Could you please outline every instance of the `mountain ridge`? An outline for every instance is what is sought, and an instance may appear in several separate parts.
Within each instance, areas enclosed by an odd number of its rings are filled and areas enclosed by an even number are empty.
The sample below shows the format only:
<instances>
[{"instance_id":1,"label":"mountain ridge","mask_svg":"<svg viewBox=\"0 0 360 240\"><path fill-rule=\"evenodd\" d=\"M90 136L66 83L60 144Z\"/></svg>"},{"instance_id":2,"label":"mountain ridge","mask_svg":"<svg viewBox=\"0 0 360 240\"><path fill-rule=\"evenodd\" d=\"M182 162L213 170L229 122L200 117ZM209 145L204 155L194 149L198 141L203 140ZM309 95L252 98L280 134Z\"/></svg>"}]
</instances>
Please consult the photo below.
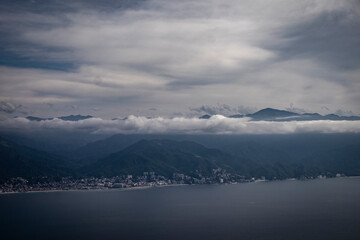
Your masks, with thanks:
<instances>
[{"instance_id":1,"label":"mountain ridge","mask_svg":"<svg viewBox=\"0 0 360 240\"><path fill-rule=\"evenodd\" d=\"M142 175L143 172L154 172L168 177L175 173L184 173L190 175L200 172L204 175L210 175L212 170L218 168L223 168L231 172L234 171L233 167L240 168L240 165L233 156L220 150L207 148L200 144L189 141L179 141L158 139L152 140L141 140L118 152L113 153L106 157L89 166L84 168L83 172L90 172L90 175L102 174L108 176L113 176L125 174Z\"/></svg>"},{"instance_id":2,"label":"mountain ridge","mask_svg":"<svg viewBox=\"0 0 360 240\"><path fill-rule=\"evenodd\" d=\"M16 144L14 142L7 140L3 138L0 138L0 180L12 177L18 177L18 176L30 178L34 177L53 176L64 176L70 173L70 167L72 164L68 162L65 163L63 160L53 155L43 151Z\"/></svg>"},{"instance_id":3,"label":"mountain ridge","mask_svg":"<svg viewBox=\"0 0 360 240\"><path fill-rule=\"evenodd\" d=\"M264 121L262 120L269 121L302 121L323 120L332 120L336 121L345 120L352 121L356 120L360 120L360 116L341 116L333 114L322 115L318 113L305 113L301 114L289 111L270 108L265 108L251 114L242 115L240 114L227 116L233 118L237 118L250 117L254 121Z\"/></svg>"},{"instance_id":4,"label":"mountain ridge","mask_svg":"<svg viewBox=\"0 0 360 240\"><path fill-rule=\"evenodd\" d=\"M259 177L264 176L268 179L300 178L302 176L316 176L323 173L354 175L360 175L360 134L295 134L293 135L271 135L255 136L251 135L241 136L213 135L115 135L109 138L91 143L75 152L70 152L68 156L50 154L46 152L19 145L6 140L0 141L0 179L17 176L21 177L62 176L113 176L119 174L140 174L151 171L168 176L175 172L190 175L199 170L205 175L210 173L212 168L220 168L249 177Z\"/></svg>"},{"instance_id":5,"label":"mountain ridge","mask_svg":"<svg viewBox=\"0 0 360 240\"><path fill-rule=\"evenodd\" d=\"M64 121L78 121L87 119L92 118L94 117L90 115L88 115L84 116L79 114L77 115L73 115L63 116L51 118L44 118L32 116L28 116L25 118L31 121L43 121L47 120L60 119Z\"/></svg>"},{"instance_id":6,"label":"mountain ridge","mask_svg":"<svg viewBox=\"0 0 360 240\"><path fill-rule=\"evenodd\" d=\"M318 113L302 113L302 114L289 111L285 110L281 110L272 108L265 108L250 114L237 114L226 116L229 118L240 118L249 117L253 121L301 121L324 120L328 120L339 121L343 120L352 121L360 120L360 116L341 116L333 114L322 115ZM33 116L27 116L26 118L31 121L39 121L52 120L56 118L66 121L78 121L93 118L93 116L89 115L83 115L77 114L79 115L72 115L56 117L44 118ZM210 119L213 115L209 114L205 114L197 118L202 119ZM123 118L121 119L117 118L113 118L113 120L125 120L128 118Z\"/></svg>"}]
</instances>

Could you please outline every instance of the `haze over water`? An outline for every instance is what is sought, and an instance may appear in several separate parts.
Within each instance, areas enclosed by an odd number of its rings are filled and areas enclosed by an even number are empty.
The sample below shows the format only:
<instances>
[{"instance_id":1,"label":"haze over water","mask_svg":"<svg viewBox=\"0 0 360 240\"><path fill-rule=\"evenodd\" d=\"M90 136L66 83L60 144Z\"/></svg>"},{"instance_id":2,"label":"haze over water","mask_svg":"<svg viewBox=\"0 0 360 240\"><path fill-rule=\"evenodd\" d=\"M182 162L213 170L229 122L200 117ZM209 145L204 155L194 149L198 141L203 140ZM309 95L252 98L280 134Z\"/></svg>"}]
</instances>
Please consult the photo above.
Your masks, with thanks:
<instances>
[{"instance_id":1,"label":"haze over water","mask_svg":"<svg viewBox=\"0 0 360 240\"><path fill-rule=\"evenodd\" d=\"M124 191L113 190L107 191L80 191L16 194L0 194L0 230L5 239L170 239L357 239L360 235L360 177L305 181L283 181L228 185L200 185Z\"/></svg>"}]
</instances>

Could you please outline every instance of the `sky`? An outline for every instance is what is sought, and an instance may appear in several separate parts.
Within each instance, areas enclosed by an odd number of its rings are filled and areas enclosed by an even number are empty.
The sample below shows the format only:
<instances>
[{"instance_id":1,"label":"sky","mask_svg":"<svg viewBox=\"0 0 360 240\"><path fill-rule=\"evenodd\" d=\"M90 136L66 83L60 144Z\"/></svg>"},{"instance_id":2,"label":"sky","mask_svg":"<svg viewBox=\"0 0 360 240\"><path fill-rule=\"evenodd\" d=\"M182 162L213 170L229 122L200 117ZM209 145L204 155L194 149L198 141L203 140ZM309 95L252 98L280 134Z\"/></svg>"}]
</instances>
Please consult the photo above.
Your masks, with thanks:
<instances>
[{"instance_id":1,"label":"sky","mask_svg":"<svg viewBox=\"0 0 360 240\"><path fill-rule=\"evenodd\" d=\"M315 112L323 114L336 113L340 115L360 115L360 0L273 0L269 1L255 0L224 0L220 1L204 0L154 0L86 1L34 0L28 1L2 0L0 7L0 115L2 119L18 116L23 117L27 116L52 117L76 114L90 115L104 119L129 116L172 117L183 119L208 113L226 115L251 113L266 107L290 110L300 113Z\"/></svg>"}]
</instances>

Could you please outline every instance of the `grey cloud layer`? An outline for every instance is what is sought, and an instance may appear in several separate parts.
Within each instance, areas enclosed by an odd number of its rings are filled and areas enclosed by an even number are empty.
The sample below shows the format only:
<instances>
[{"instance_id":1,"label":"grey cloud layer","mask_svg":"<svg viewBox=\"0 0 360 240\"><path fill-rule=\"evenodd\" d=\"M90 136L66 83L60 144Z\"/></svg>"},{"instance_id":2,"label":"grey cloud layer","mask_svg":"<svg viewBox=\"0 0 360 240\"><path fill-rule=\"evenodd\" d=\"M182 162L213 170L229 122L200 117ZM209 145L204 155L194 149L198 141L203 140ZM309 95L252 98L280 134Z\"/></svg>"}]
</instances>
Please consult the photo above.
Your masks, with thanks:
<instances>
[{"instance_id":1,"label":"grey cloud layer","mask_svg":"<svg viewBox=\"0 0 360 240\"><path fill-rule=\"evenodd\" d=\"M315 121L270 122L266 121L251 121L248 118L238 119L227 118L221 115L215 115L209 119L185 118L181 117L173 118L151 118L130 116L125 120L105 120L98 118L88 119L74 122L57 119L41 121L30 121L24 118L7 119L0 122L0 129L24 130L28 129L33 131L42 130L59 130L84 131L96 134L135 133L141 133L145 134L154 133L158 133L169 134L173 133L188 134L278 134L301 133L313 132L326 133L360 133L360 121L331 121L327 120Z\"/></svg>"},{"instance_id":2,"label":"grey cloud layer","mask_svg":"<svg viewBox=\"0 0 360 240\"><path fill-rule=\"evenodd\" d=\"M203 105L199 107L190 108L190 110L198 113L214 115L223 115L227 116L237 114L248 114L256 112L257 109L255 108L243 106L241 105L236 107L232 107L226 104L219 104L214 106L210 105Z\"/></svg>"},{"instance_id":3,"label":"grey cloud layer","mask_svg":"<svg viewBox=\"0 0 360 240\"><path fill-rule=\"evenodd\" d=\"M26 68L21 64L9 64L0 68L0 100L13 102L19 105L27 104L41 115L45 114L44 103L56 104L59 111L65 111L67 105L76 105L85 113L96 107L102 110L97 113L108 116L116 109L131 115L142 109L157 108L159 114L167 115L174 111L187 111L190 107L223 103L234 106L241 105L259 109L266 107L285 108L292 102L298 107L321 113L323 106L360 113L359 101L360 83L358 79L360 71L359 43L360 3L354 0L323 0L301 1L290 0L259 1L250 0L238 1L232 0L218 1L176 1L152 0L148 1L119 1L115 2L77 1L68 4L61 1L47 1L41 4L27 2L23 4L8 2L1 7L0 27L2 51L13 54L13 58L29 59ZM43 66L65 68L69 65L74 66L64 71L53 71ZM35 70L30 67L40 65L42 69Z\"/></svg>"}]
</instances>

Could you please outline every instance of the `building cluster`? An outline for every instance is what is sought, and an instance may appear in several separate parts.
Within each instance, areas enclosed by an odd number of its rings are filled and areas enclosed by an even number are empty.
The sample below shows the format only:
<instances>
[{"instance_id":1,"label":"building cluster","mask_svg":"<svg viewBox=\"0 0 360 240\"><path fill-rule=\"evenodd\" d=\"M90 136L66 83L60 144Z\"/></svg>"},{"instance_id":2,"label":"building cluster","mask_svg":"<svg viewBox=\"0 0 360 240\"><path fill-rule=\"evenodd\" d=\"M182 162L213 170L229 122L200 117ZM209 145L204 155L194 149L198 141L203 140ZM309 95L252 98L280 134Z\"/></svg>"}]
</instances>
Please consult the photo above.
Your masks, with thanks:
<instances>
[{"instance_id":1,"label":"building cluster","mask_svg":"<svg viewBox=\"0 0 360 240\"><path fill-rule=\"evenodd\" d=\"M118 188L154 187L159 186L187 184L217 184L245 182L255 181L255 178L248 179L243 176L229 173L224 169L219 168L211 170L213 174L205 176L198 171L190 176L182 173L175 173L169 178L159 175L154 172L144 172L142 176L125 175L110 177L102 177L98 178L94 177L79 178L65 177L55 180L48 179L45 177L35 181L33 180L30 181L20 177L12 178L0 185L0 192L19 192L42 191L71 190L109 189Z\"/></svg>"},{"instance_id":2,"label":"building cluster","mask_svg":"<svg viewBox=\"0 0 360 240\"><path fill-rule=\"evenodd\" d=\"M20 177L12 178L0 184L0 193L43 191L76 190L95 190L123 188L155 187L160 186L177 185L208 184L228 184L250 182L268 181L265 177L255 178L254 177L248 178L244 176L227 172L226 169L218 168L216 169L212 169L211 175L203 175L201 172L197 171L190 176L182 173L173 173L171 177L167 177L159 175L154 172L143 172L142 176L123 175L112 177L86 177L80 178L66 177L55 179L46 177L42 177L34 179L25 179ZM337 177L345 177L345 175L339 173L335 174L327 172L316 176L302 176L298 179L302 180L319 179L323 179ZM273 180L277 180L275 177Z\"/></svg>"}]
</instances>

